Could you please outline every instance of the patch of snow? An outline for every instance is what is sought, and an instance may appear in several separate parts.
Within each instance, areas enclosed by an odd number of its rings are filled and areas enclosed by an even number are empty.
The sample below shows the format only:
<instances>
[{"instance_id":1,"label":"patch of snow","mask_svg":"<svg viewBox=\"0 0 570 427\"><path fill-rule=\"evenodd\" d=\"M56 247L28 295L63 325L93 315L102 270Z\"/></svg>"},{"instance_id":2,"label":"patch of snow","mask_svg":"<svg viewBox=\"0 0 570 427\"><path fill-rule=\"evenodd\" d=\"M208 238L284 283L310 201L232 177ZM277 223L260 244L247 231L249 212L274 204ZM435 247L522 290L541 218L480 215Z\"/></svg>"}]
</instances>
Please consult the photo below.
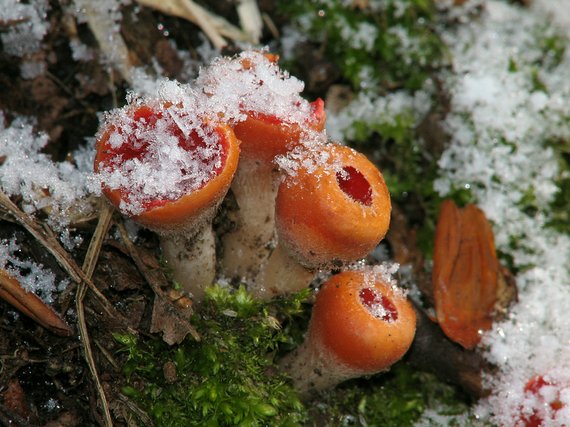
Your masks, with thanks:
<instances>
[{"instance_id":1,"label":"patch of snow","mask_svg":"<svg viewBox=\"0 0 570 427\"><path fill-rule=\"evenodd\" d=\"M49 29L49 23L47 19L47 13L49 9L49 5L47 0L36 0L27 4L18 0L4 0L0 13L0 22L7 23L7 28L0 33L3 49L6 54L21 57L31 54L39 50L43 39Z\"/></svg>"},{"instance_id":2,"label":"patch of snow","mask_svg":"<svg viewBox=\"0 0 570 427\"><path fill-rule=\"evenodd\" d=\"M451 111L444 123L452 141L439 160L440 176L435 183L436 190L444 197L459 186L467 186L494 226L497 249L511 256L518 273L519 300L506 320L495 324L492 330L485 334L481 347L489 361L498 366L498 372L484 376L484 386L493 392L476 406L475 414L482 419L499 425L514 425L545 405L525 391L525 384L536 375L551 375L560 380L557 387L565 397L570 393L570 382L566 378L570 369L570 318L566 315L570 302L570 238L547 227L549 205L558 190L554 183L561 173L557 155L548 144L551 140L567 139L570 134L569 116L570 82L567 77L570 64L570 55L566 51L560 64L541 67L537 76L535 64L543 62L544 52L540 46L540 38L556 35L546 15L539 13L540 5L531 11L505 2L488 0L481 19L473 19L443 35L451 48L454 72L447 75L444 83L451 96ZM570 425L568 406L563 410L543 414L544 425ZM538 212L532 214L525 213L523 206L530 193Z\"/></svg>"},{"instance_id":3,"label":"patch of snow","mask_svg":"<svg viewBox=\"0 0 570 427\"><path fill-rule=\"evenodd\" d=\"M4 270L13 278L17 280L26 292L33 292L45 302L48 304L54 303L54 294L65 289L70 282L66 280L57 283L56 278L54 273L46 269L42 265L29 260L23 260L18 255L21 249L17 243L15 238L8 240L0 240L0 269Z\"/></svg>"},{"instance_id":4,"label":"patch of snow","mask_svg":"<svg viewBox=\"0 0 570 427\"><path fill-rule=\"evenodd\" d=\"M4 115L0 111L0 156L3 160L0 170L0 188L8 195L18 195L22 197L21 206L26 213L33 214L43 210L48 216L48 223L57 230L61 230L71 223L75 217L86 216L92 213L93 209L89 199L90 195L99 193L99 186L92 177L91 168L81 170L75 165L67 161L58 163L54 163L47 155L41 152L48 142L48 136L43 133L35 133L32 120L22 117L17 117L7 128L4 124ZM83 154L77 153L78 158L87 155L85 150Z\"/></svg>"}]
</instances>

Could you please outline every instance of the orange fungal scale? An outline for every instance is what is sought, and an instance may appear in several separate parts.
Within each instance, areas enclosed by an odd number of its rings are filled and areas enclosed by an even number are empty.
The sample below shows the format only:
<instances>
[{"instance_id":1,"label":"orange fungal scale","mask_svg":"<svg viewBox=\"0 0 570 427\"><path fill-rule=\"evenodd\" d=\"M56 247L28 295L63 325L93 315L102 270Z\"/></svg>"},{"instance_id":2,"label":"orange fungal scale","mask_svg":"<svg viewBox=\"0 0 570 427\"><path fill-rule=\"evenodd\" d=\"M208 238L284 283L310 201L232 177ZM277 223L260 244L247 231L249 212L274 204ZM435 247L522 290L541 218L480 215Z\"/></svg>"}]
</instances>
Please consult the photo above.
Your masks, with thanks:
<instances>
[{"instance_id":1,"label":"orange fungal scale","mask_svg":"<svg viewBox=\"0 0 570 427\"><path fill-rule=\"evenodd\" d=\"M218 155L214 160L207 160L215 164L209 165L210 171L209 179L198 187L175 199L163 198L146 199L142 202L143 212L131 216L134 220L153 229L170 229L185 225L190 218L200 218L202 214L208 211L220 201L228 190L238 164L239 154L239 143L230 127L226 124L202 122L200 131L209 132L217 138L219 146ZM150 142L136 136L136 131L140 128L150 132L156 125L157 120L165 120L163 113L146 104L132 109L127 113L132 119L131 129L126 129L111 123L98 140L95 162L95 172L120 165L129 160L136 159L144 163ZM167 126L168 135L176 137L179 141L178 146L190 153L206 149L204 142L195 129L186 137L173 119ZM117 208L135 196L133 188L125 186L111 189L103 182L103 193ZM119 146L114 148L111 141L112 134L117 134L126 140ZM187 172L182 169L179 173L183 175Z\"/></svg>"},{"instance_id":2,"label":"orange fungal scale","mask_svg":"<svg viewBox=\"0 0 570 427\"><path fill-rule=\"evenodd\" d=\"M374 373L387 369L404 355L412 343L415 332L416 318L414 309L403 294L395 289L377 274L364 271L346 271L332 277L320 288L313 311L311 323L311 335L319 336L323 346L344 364L363 373Z\"/></svg>"},{"instance_id":3,"label":"orange fungal scale","mask_svg":"<svg viewBox=\"0 0 570 427\"><path fill-rule=\"evenodd\" d=\"M391 209L390 194L381 173L365 156L345 146L332 144L322 148L330 153L329 160L315 167L299 167L294 174L287 175L279 187L276 203L276 220L279 237L299 261L310 266L316 266L336 260L344 262L354 261L364 257L381 241L389 227Z\"/></svg>"}]
</instances>

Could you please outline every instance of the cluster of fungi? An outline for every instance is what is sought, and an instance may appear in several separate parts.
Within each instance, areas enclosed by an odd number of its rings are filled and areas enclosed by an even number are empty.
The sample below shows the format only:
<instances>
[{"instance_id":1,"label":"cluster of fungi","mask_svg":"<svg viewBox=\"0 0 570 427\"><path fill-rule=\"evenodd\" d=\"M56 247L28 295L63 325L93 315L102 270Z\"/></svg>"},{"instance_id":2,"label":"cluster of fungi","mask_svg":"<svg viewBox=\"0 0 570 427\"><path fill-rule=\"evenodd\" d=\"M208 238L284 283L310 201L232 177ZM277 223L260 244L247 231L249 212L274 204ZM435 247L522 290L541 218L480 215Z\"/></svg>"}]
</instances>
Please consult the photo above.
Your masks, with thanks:
<instances>
[{"instance_id":1,"label":"cluster of fungi","mask_svg":"<svg viewBox=\"0 0 570 427\"><path fill-rule=\"evenodd\" d=\"M402 291L374 266L348 267L352 263L366 257L383 238L389 226L391 209L390 196L381 173L364 155L348 147L328 141L324 131L325 117L323 101L308 102L299 95L302 85L279 69L276 57L267 53L248 51L231 58L221 58L202 70L192 85L172 84L159 90L159 96L131 96L126 107L108 113L98 134L95 170L100 176L104 195L123 214L158 234L163 255L177 282L192 298L197 309L204 296L204 289L222 276L236 278L246 283L254 296L266 300L308 287L318 271L341 270L324 282L317 294L305 343L283 359L282 366L290 373L295 385L302 394L326 388L346 379L386 370L406 353L413 340L416 324L415 311ZM237 207L228 214L235 226L218 237L213 231L212 221L230 188Z\"/></svg>"}]
</instances>

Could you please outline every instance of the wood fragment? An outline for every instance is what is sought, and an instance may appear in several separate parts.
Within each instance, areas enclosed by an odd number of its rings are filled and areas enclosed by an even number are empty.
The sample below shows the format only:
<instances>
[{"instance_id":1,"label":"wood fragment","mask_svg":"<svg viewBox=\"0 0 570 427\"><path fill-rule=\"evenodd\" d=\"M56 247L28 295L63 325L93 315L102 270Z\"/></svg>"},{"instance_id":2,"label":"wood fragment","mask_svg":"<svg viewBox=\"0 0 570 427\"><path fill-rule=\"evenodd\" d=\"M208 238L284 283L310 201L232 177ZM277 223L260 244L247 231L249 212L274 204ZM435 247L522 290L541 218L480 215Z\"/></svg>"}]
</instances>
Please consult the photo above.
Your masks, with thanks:
<instances>
[{"instance_id":1,"label":"wood fragment","mask_svg":"<svg viewBox=\"0 0 570 427\"><path fill-rule=\"evenodd\" d=\"M50 307L45 303L35 294L24 290L18 280L11 276L7 271L0 269L0 297L25 315L44 327L57 334L63 336L70 336L73 332L70 326Z\"/></svg>"},{"instance_id":2,"label":"wood fragment","mask_svg":"<svg viewBox=\"0 0 570 427\"><path fill-rule=\"evenodd\" d=\"M420 308L416 306L417 322L416 337L406 357L407 362L417 369L435 374L440 380L459 386L473 398L483 397L488 391L484 390L482 380L482 373L489 368L488 364L478 352L465 349L449 340L438 325L429 319L428 315Z\"/></svg>"},{"instance_id":3,"label":"wood fragment","mask_svg":"<svg viewBox=\"0 0 570 427\"><path fill-rule=\"evenodd\" d=\"M166 14L185 19L200 27L210 40L216 49L220 50L228 44L223 38L226 37L233 41L252 42L247 34L221 17L212 13L198 4L191 0L135 0L141 5L152 8Z\"/></svg>"}]
</instances>

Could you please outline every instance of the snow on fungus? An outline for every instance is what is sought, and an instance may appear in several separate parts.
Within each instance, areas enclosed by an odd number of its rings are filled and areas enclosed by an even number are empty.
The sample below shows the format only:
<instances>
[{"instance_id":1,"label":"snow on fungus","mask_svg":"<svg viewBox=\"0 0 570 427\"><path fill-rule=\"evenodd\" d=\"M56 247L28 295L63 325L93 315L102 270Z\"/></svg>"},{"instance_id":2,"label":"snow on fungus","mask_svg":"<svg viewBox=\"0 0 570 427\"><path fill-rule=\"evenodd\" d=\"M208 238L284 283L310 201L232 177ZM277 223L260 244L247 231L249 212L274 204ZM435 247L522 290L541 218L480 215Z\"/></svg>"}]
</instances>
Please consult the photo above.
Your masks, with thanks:
<instances>
[{"instance_id":1,"label":"snow on fungus","mask_svg":"<svg viewBox=\"0 0 570 427\"><path fill-rule=\"evenodd\" d=\"M167 231L181 226L189 221L196 224L220 202L230 185L239 158L239 145L232 131L227 125L198 117L183 106L152 99L143 102L132 104L108 114L97 138L97 153L95 161L95 169L100 175L104 193L111 202L125 214L151 229Z\"/></svg>"},{"instance_id":2,"label":"snow on fungus","mask_svg":"<svg viewBox=\"0 0 570 427\"><path fill-rule=\"evenodd\" d=\"M210 111L215 111L222 115L228 122L238 123L246 119L246 114L255 115L260 114L287 123L305 123L314 109L309 102L303 99L300 95L304 88L304 83L280 69L276 62L275 56L261 51L247 50L233 57L221 57L214 59L212 63L202 69L193 84L206 96L204 101Z\"/></svg>"},{"instance_id":3,"label":"snow on fungus","mask_svg":"<svg viewBox=\"0 0 570 427\"><path fill-rule=\"evenodd\" d=\"M390 220L391 204L389 192L381 173L364 155L348 147L336 144L328 144L305 154L306 158L298 157L298 164L286 164L289 169L279 187L276 202L276 224L280 240L299 262L309 267L323 266L333 261L350 262L364 257L375 248L387 232Z\"/></svg>"}]
</instances>

